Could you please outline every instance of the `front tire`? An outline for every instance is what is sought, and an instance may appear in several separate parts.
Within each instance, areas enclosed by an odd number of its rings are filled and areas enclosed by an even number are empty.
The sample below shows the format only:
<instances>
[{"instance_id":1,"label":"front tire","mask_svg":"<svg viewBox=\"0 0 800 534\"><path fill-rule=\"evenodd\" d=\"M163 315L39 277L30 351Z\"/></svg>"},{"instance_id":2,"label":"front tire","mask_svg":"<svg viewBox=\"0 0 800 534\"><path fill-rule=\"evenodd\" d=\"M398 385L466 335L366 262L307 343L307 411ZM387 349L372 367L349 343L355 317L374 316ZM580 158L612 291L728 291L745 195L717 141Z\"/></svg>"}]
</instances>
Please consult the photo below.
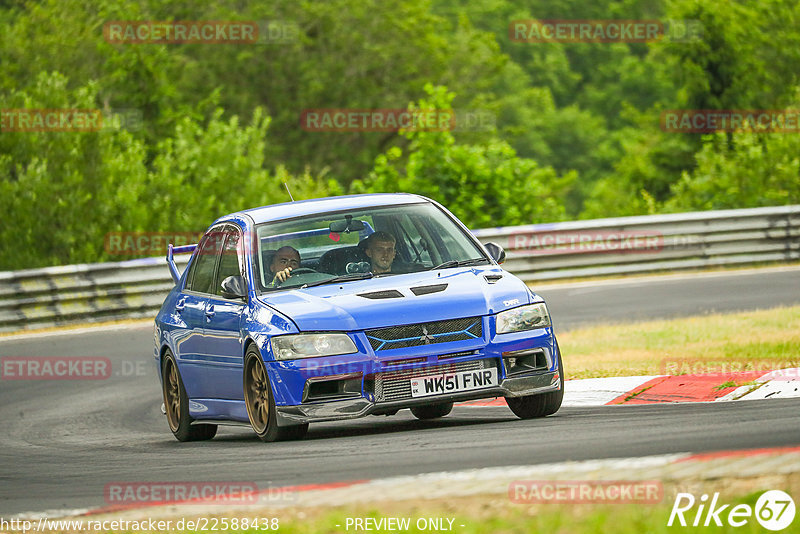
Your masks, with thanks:
<instances>
[{"instance_id":1,"label":"front tire","mask_svg":"<svg viewBox=\"0 0 800 534\"><path fill-rule=\"evenodd\" d=\"M438 404L418 406L411 408L411 412L417 419L426 420L443 417L449 414L452 410L454 404L451 402Z\"/></svg>"},{"instance_id":2,"label":"front tire","mask_svg":"<svg viewBox=\"0 0 800 534\"><path fill-rule=\"evenodd\" d=\"M531 395L522 397L506 397L506 403L514 414L521 419L528 419L544 417L556 413L560 408L563 400L564 388L564 374L560 351L560 348L556 345L558 352L558 369L560 382L560 386L559 390L542 394Z\"/></svg>"},{"instance_id":3,"label":"front tire","mask_svg":"<svg viewBox=\"0 0 800 534\"><path fill-rule=\"evenodd\" d=\"M251 345L246 354L244 373L244 395L247 412L253 430L262 441L267 442L301 439L306 435L308 424L279 427L277 423L277 414L272 390L263 360L255 347Z\"/></svg>"},{"instance_id":4,"label":"front tire","mask_svg":"<svg viewBox=\"0 0 800 534\"><path fill-rule=\"evenodd\" d=\"M164 356L162 367L162 388L167 419L170 429L177 440L183 442L208 440L213 438L217 431L217 425L211 424L200 424L192 425L192 419L189 413L189 401L174 356L168 349Z\"/></svg>"}]
</instances>

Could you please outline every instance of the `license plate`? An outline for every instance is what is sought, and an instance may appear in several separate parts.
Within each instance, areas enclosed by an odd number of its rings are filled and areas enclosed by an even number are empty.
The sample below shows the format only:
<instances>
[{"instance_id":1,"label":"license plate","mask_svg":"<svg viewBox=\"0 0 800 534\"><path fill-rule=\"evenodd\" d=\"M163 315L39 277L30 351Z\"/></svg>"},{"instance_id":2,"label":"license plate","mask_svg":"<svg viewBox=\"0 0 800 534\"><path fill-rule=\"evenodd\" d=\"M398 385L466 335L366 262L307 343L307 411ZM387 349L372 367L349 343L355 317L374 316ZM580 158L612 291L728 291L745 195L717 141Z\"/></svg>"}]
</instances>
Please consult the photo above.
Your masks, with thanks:
<instances>
[{"instance_id":1,"label":"license plate","mask_svg":"<svg viewBox=\"0 0 800 534\"><path fill-rule=\"evenodd\" d=\"M411 379L411 389L412 397L420 397L479 389L498 385L497 368L492 368L485 369L433 375Z\"/></svg>"}]
</instances>

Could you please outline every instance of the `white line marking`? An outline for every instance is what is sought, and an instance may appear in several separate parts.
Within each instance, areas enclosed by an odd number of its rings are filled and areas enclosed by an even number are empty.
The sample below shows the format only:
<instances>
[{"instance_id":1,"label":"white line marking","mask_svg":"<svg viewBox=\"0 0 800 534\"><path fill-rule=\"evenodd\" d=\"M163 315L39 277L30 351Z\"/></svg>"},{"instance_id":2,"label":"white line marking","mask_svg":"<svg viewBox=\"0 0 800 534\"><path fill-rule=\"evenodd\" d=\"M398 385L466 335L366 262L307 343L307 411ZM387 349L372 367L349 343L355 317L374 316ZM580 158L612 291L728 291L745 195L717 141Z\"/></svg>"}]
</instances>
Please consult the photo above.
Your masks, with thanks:
<instances>
[{"instance_id":1,"label":"white line marking","mask_svg":"<svg viewBox=\"0 0 800 534\"><path fill-rule=\"evenodd\" d=\"M800 368L788 368L786 369L776 370L765 374L755 380L756 384L740 386L733 391L715 400L717 401L758 400L777 398L795 398L800 397Z\"/></svg>"},{"instance_id":2,"label":"white line marking","mask_svg":"<svg viewBox=\"0 0 800 534\"><path fill-rule=\"evenodd\" d=\"M24 331L18 334L0 335L0 342L30 339L37 339L45 337L72 335L77 335L91 333L107 332L108 331L153 328L153 319L146 319L129 323L95 326L71 328L65 327L64 329L40 332L28 332Z\"/></svg>"},{"instance_id":3,"label":"white line marking","mask_svg":"<svg viewBox=\"0 0 800 534\"><path fill-rule=\"evenodd\" d=\"M562 406L602 406L622 395L628 393L647 382L662 375L640 376L597 378L565 381L565 392Z\"/></svg>"}]
</instances>

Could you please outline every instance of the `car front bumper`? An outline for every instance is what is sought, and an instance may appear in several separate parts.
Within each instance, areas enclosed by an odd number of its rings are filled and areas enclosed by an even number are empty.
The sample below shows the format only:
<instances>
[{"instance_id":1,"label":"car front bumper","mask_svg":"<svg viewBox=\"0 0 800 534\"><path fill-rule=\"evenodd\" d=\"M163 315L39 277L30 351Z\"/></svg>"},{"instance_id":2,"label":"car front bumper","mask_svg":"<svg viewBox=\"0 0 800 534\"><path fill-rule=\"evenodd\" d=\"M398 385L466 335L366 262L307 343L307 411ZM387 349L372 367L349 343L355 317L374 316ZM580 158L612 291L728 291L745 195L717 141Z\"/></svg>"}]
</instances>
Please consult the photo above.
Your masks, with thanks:
<instances>
[{"instance_id":1,"label":"car front bumper","mask_svg":"<svg viewBox=\"0 0 800 534\"><path fill-rule=\"evenodd\" d=\"M500 397L518 397L558 391L561 385L558 371L550 371L529 375L503 378L498 386L455 393L380 402L374 402L364 397L343 399L276 407L278 426L285 426L316 422L340 420L357 418L372 414L387 413L401 409L422 405Z\"/></svg>"}]
</instances>

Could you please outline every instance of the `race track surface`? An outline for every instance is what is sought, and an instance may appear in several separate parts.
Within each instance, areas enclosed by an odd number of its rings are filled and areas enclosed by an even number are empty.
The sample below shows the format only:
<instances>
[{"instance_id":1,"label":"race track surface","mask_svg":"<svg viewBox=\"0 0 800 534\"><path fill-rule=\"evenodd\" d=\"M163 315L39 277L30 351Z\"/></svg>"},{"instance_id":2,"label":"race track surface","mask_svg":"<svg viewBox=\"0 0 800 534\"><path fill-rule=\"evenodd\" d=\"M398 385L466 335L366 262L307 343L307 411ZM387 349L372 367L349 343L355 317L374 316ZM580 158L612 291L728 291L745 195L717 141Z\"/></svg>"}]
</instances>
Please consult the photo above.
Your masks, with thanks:
<instances>
[{"instance_id":1,"label":"race track surface","mask_svg":"<svg viewBox=\"0 0 800 534\"><path fill-rule=\"evenodd\" d=\"M788 268L648 277L557 285L544 284L539 289L534 283L531 287L547 301L557 331L590 324L634 321L761 309L800 304L800 267Z\"/></svg>"},{"instance_id":2,"label":"race track surface","mask_svg":"<svg viewBox=\"0 0 800 534\"><path fill-rule=\"evenodd\" d=\"M111 359L114 377L93 381L0 381L0 516L52 509L96 508L104 506L104 485L115 482L156 481L228 481L255 482L259 488L361 479L490 466L525 465L558 461L795 445L800 444L800 428L797 424L800 399L647 406L567 407L547 419L520 421L507 409L458 407L446 419L420 423L406 410L393 417L375 416L353 421L312 425L307 438L298 442L263 444L247 428L223 427L211 442L182 444L174 440L160 411L160 390L152 363L152 326L74 334L61 334L0 340L0 356L104 356ZM630 282L543 288L558 329L593 323L614 322L800 304L800 269L697 277L641 280Z\"/></svg>"}]
</instances>

